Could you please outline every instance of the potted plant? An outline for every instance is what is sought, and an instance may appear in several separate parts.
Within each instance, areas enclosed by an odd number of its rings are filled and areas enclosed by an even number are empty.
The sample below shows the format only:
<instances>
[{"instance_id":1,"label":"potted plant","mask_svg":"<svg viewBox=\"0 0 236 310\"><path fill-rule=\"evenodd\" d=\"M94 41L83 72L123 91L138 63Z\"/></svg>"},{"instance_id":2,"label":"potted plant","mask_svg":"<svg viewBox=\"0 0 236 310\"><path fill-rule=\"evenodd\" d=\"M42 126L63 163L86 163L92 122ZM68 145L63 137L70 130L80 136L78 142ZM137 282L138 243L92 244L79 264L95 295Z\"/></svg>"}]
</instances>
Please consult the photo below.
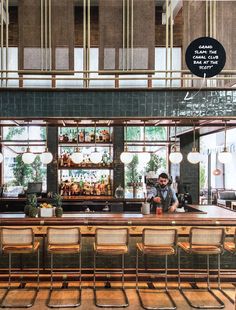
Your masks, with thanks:
<instances>
[{"instance_id":1,"label":"potted plant","mask_svg":"<svg viewBox=\"0 0 236 310\"><path fill-rule=\"evenodd\" d=\"M56 205L55 212L56 217L62 217L63 213L62 202L62 196L59 194L55 193L53 196L55 207Z\"/></svg>"},{"instance_id":2,"label":"potted plant","mask_svg":"<svg viewBox=\"0 0 236 310\"><path fill-rule=\"evenodd\" d=\"M24 212L27 216L32 217L36 217L38 213L37 202L37 198L36 194L30 194L27 196L26 205L24 209Z\"/></svg>"}]
</instances>

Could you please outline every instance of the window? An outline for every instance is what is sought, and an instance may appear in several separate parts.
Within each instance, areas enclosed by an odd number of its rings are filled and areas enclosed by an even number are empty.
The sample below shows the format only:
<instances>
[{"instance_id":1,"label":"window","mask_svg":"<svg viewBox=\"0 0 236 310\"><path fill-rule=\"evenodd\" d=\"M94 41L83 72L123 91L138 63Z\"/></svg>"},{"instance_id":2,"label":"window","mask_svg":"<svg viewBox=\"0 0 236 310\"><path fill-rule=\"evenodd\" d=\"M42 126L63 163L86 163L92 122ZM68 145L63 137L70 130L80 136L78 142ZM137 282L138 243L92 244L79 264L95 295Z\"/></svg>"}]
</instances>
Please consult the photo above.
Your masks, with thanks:
<instances>
[{"instance_id":1,"label":"window","mask_svg":"<svg viewBox=\"0 0 236 310\"><path fill-rule=\"evenodd\" d=\"M128 146L128 150L134 154L133 159L131 163L125 166L125 196L128 198L138 197L137 198L143 197L143 185L145 177L150 171L154 171L155 174L159 174L161 172L166 171L167 167L167 131L165 127L156 127L147 126L145 129L145 140L144 137L144 127L127 127L127 137L125 137L125 142L126 140ZM143 150L144 144L144 140L145 142L146 151L151 152L151 158L149 162L145 165L140 159L140 154Z\"/></svg>"},{"instance_id":2,"label":"window","mask_svg":"<svg viewBox=\"0 0 236 310\"><path fill-rule=\"evenodd\" d=\"M28 187L28 182L43 182L43 190L46 191L46 166L42 165L39 154L44 151L45 147L45 128L36 126L34 127L29 127L29 142L30 150L37 155L34 162L30 165L24 164L22 160L22 154L26 151L28 140L27 127L3 127L3 133L2 150L4 158L3 165L3 174L4 194L7 196L17 196L17 194L21 192Z\"/></svg>"}]
</instances>

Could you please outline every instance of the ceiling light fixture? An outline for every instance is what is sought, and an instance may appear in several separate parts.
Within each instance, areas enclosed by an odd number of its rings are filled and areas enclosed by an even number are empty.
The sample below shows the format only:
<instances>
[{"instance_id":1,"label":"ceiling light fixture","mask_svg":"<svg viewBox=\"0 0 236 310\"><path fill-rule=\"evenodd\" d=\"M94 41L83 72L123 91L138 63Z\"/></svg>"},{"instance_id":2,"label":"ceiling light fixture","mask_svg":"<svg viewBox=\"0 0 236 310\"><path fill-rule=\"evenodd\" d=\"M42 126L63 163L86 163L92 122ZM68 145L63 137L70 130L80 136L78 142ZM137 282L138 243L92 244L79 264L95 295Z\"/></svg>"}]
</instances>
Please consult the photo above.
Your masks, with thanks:
<instances>
[{"instance_id":1,"label":"ceiling light fixture","mask_svg":"<svg viewBox=\"0 0 236 310\"><path fill-rule=\"evenodd\" d=\"M34 154L30 151L29 142L29 121L27 127L28 141L28 145L25 153L23 153L22 157L22 161L26 164L32 164L34 162L36 155Z\"/></svg>"},{"instance_id":2,"label":"ceiling light fixture","mask_svg":"<svg viewBox=\"0 0 236 310\"><path fill-rule=\"evenodd\" d=\"M72 152L71 159L74 162L72 163L79 164L83 161L83 154L81 153L78 145L79 141L79 137L78 124L78 120L77 123L77 145L76 150L73 154Z\"/></svg>"},{"instance_id":3,"label":"ceiling light fixture","mask_svg":"<svg viewBox=\"0 0 236 310\"><path fill-rule=\"evenodd\" d=\"M188 152L187 159L188 161L193 164L198 164L200 162L201 158L201 154L197 151L196 145L195 132L196 134L195 127L195 123L193 126L193 145L192 150L189 154Z\"/></svg>"},{"instance_id":4,"label":"ceiling light fixture","mask_svg":"<svg viewBox=\"0 0 236 310\"><path fill-rule=\"evenodd\" d=\"M41 155L40 153L40 159L42 163L47 165L48 164L52 162L53 158L53 156L51 152L49 152L47 145L48 147L48 125L46 122L46 140L45 145L46 143L45 150Z\"/></svg>"},{"instance_id":5,"label":"ceiling light fixture","mask_svg":"<svg viewBox=\"0 0 236 310\"><path fill-rule=\"evenodd\" d=\"M229 152L228 151L226 145L226 138L227 124L225 120L224 137L224 146L223 151L218 154L218 158L219 162L223 163L224 164L229 163L232 159L232 154Z\"/></svg>"},{"instance_id":6,"label":"ceiling light fixture","mask_svg":"<svg viewBox=\"0 0 236 310\"><path fill-rule=\"evenodd\" d=\"M140 154L139 152L139 158L140 162L141 162L145 165L150 161L151 157L150 153L146 151L146 136L145 138L146 133L145 124L145 120L144 122L144 143L143 150Z\"/></svg>"},{"instance_id":7,"label":"ceiling light fixture","mask_svg":"<svg viewBox=\"0 0 236 310\"><path fill-rule=\"evenodd\" d=\"M182 153L178 151L177 152L176 139L176 121L175 124L175 137L174 144L172 148L172 152L169 154L169 158L170 162L174 164L178 164L182 161L183 157Z\"/></svg>"},{"instance_id":8,"label":"ceiling light fixture","mask_svg":"<svg viewBox=\"0 0 236 310\"><path fill-rule=\"evenodd\" d=\"M126 120L125 133L125 140L124 151L120 154L120 158L121 162L125 164L129 164L133 159L133 154L129 152L128 153L127 137L127 122Z\"/></svg>"},{"instance_id":9,"label":"ceiling light fixture","mask_svg":"<svg viewBox=\"0 0 236 310\"><path fill-rule=\"evenodd\" d=\"M93 164L97 164L101 162L102 160L102 155L101 153L97 151L96 142L96 122L95 120L94 133L95 148L94 153L93 151L90 155L90 159Z\"/></svg>"}]
</instances>

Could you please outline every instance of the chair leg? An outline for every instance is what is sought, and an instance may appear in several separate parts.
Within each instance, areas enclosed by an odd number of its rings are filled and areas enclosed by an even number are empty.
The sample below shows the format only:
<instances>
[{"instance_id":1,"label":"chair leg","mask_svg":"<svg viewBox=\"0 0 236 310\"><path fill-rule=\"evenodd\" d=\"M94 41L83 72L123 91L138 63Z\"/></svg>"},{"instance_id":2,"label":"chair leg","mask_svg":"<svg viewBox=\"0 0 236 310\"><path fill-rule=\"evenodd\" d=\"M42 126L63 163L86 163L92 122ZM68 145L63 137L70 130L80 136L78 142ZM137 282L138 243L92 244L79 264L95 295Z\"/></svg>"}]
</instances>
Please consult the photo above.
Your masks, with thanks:
<instances>
[{"instance_id":1,"label":"chair leg","mask_svg":"<svg viewBox=\"0 0 236 310\"><path fill-rule=\"evenodd\" d=\"M138 255L139 257L139 252L137 248L136 253L136 291L138 288L138 279L139 265L139 259Z\"/></svg>"},{"instance_id":2,"label":"chair leg","mask_svg":"<svg viewBox=\"0 0 236 310\"><path fill-rule=\"evenodd\" d=\"M138 287L136 286L137 293L140 301L141 305L144 309L151 310L155 309L156 310L175 310L177 307L172 297L169 292L167 283L168 269L168 257L169 256L165 255L165 274L164 272L165 279L165 283L164 292L167 296L168 300L169 299L171 306L160 307L156 306L146 306L144 302L143 301L142 296ZM141 289L143 290L150 294L158 294L163 293L163 292L157 289L144 288L146 289ZM138 269L136 264L136 275L137 273L137 269ZM147 258L147 255L146 256Z\"/></svg>"},{"instance_id":3,"label":"chair leg","mask_svg":"<svg viewBox=\"0 0 236 310\"><path fill-rule=\"evenodd\" d=\"M52 293L56 291L60 291L64 289L62 288L53 288L53 253L50 253L50 268L51 272L50 277L50 289L49 296L47 302L47 306L51 308L72 308L80 306L81 302L81 251L79 254L79 263L80 279L79 290L77 289L70 289L66 288L66 290L75 291L79 291L79 295L76 302L74 303L65 304L53 303L51 301L52 297Z\"/></svg>"},{"instance_id":4,"label":"chair leg","mask_svg":"<svg viewBox=\"0 0 236 310\"><path fill-rule=\"evenodd\" d=\"M178 289L181 290L181 273L180 262L180 258L181 250L182 249L178 248L178 255L177 253L178 259Z\"/></svg>"},{"instance_id":5,"label":"chair leg","mask_svg":"<svg viewBox=\"0 0 236 310\"><path fill-rule=\"evenodd\" d=\"M96 254L94 251L94 259L93 274L93 287L95 291L96 288Z\"/></svg>"},{"instance_id":6,"label":"chair leg","mask_svg":"<svg viewBox=\"0 0 236 310\"><path fill-rule=\"evenodd\" d=\"M29 308L33 306L35 302L39 288L38 290L38 284L36 289L28 288L22 288L21 286L18 288L12 288L11 285L12 266L12 253L9 253L8 256L8 267L9 271L8 280L8 286L6 291L1 301L0 306L2 308ZM8 304L5 302L10 291L18 291L16 290L23 291L32 292L33 290L34 294L33 296L30 300L28 304ZM38 266L39 268L39 264L38 262ZM39 269L38 267L38 271L39 273ZM15 299L16 300L17 300L16 296ZM39 263L39 258L38 261Z\"/></svg>"},{"instance_id":7,"label":"chair leg","mask_svg":"<svg viewBox=\"0 0 236 310\"><path fill-rule=\"evenodd\" d=\"M223 295L232 303L236 305L236 301L233 301L235 300L231 297L222 289L221 284L220 266L221 265L220 262L220 254L218 254L218 288Z\"/></svg>"},{"instance_id":8,"label":"chair leg","mask_svg":"<svg viewBox=\"0 0 236 310\"><path fill-rule=\"evenodd\" d=\"M194 308L201 309L223 309L225 306L221 299L211 290L210 285L210 274L209 259L209 255L207 255L207 289L182 289L179 285L179 289L184 298L188 304L190 306ZM210 293L213 298L218 302L218 305L211 305L195 304L188 298L185 292L188 291L190 292L194 290L198 292L202 292L206 291Z\"/></svg>"},{"instance_id":9,"label":"chair leg","mask_svg":"<svg viewBox=\"0 0 236 310\"><path fill-rule=\"evenodd\" d=\"M113 287L107 288L102 288L102 290L110 291L110 292L114 291L121 290L122 294L124 298L124 303L120 304L102 303L98 303L97 296L97 291L100 289L96 288L96 254L94 251L94 275L93 279L94 285L93 283L94 291L94 302L97 307L107 308L121 308L128 307L129 305L128 298L125 290L124 279L125 263L125 259L124 254L120 255L122 256L121 261L122 279L122 284L121 288L111 288Z\"/></svg>"}]
</instances>

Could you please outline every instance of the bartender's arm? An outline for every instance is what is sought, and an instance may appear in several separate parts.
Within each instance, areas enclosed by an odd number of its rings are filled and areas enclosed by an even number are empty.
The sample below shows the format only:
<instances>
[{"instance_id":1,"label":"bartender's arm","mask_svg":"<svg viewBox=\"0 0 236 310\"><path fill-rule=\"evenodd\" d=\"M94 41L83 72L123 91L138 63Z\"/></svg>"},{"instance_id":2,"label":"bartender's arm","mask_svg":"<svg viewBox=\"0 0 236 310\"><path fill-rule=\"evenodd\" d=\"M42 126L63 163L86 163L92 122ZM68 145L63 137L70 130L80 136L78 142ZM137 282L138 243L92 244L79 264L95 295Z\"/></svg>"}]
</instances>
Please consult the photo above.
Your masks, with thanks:
<instances>
[{"instance_id":1,"label":"bartender's arm","mask_svg":"<svg viewBox=\"0 0 236 310\"><path fill-rule=\"evenodd\" d=\"M175 212L179 204L177 197L173 189L172 190L172 198L173 202L171 206L169 207L168 212L171 213Z\"/></svg>"}]
</instances>

